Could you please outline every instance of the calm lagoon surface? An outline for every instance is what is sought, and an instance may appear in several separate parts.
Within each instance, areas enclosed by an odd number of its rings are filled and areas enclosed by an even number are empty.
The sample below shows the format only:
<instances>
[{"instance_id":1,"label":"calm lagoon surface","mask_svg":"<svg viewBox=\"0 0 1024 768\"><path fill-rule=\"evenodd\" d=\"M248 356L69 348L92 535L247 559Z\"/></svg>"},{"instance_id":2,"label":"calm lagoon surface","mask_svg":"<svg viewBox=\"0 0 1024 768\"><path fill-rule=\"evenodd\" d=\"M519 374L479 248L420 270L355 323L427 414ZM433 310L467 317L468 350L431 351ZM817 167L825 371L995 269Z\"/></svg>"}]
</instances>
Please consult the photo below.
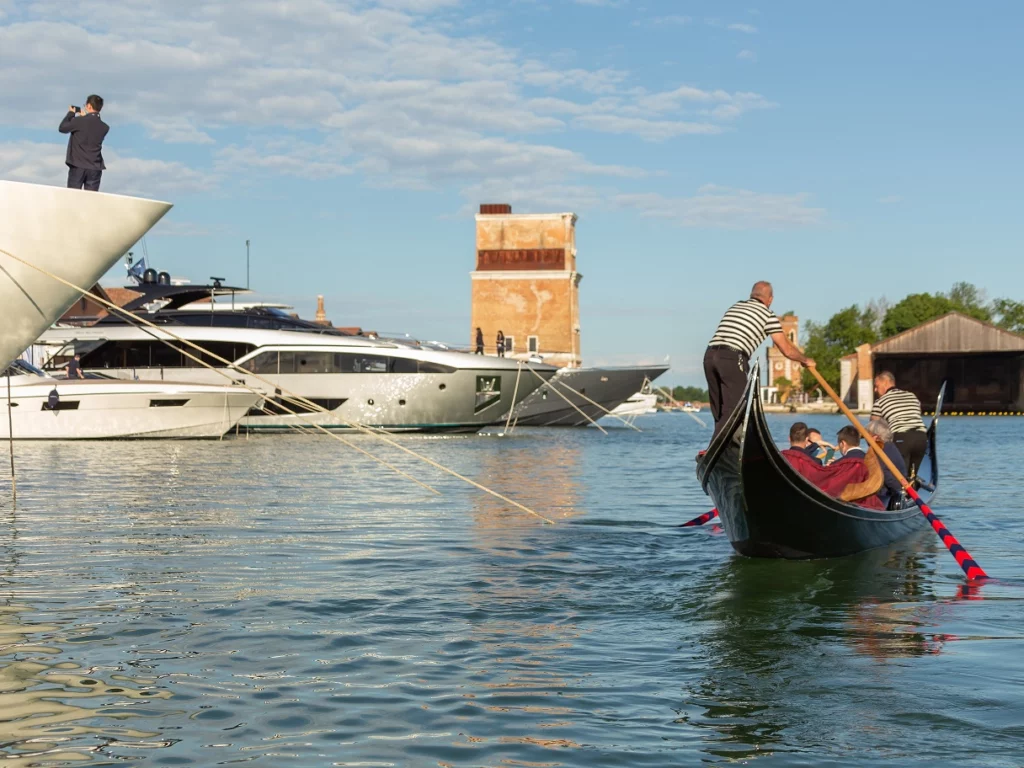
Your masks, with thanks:
<instances>
[{"instance_id":1,"label":"calm lagoon surface","mask_svg":"<svg viewBox=\"0 0 1024 768\"><path fill-rule=\"evenodd\" d=\"M205 442L16 443L19 502L13 510L6 478L0 490L0 765L119 765L404 766L956 765L1019 766L1024 762L1024 524L1021 511L1024 418L945 418L939 432L941 478L933 509L996 581L965 591L960 568L929 529L886 549L830 562L755 561L735 556L719 527L677 528L710 507L694 476L694 456L710 432L685 414L657 414L636 421L643 431L518 429L511 436L401 437L400 442L557 520L551 526L367 437L352 438L442 491L435 496L329 438L294 435ZM840 416L803 417L829 436L844 423ZM770 416L780 441L797 416Z\"/></svg>"}]
</instances>

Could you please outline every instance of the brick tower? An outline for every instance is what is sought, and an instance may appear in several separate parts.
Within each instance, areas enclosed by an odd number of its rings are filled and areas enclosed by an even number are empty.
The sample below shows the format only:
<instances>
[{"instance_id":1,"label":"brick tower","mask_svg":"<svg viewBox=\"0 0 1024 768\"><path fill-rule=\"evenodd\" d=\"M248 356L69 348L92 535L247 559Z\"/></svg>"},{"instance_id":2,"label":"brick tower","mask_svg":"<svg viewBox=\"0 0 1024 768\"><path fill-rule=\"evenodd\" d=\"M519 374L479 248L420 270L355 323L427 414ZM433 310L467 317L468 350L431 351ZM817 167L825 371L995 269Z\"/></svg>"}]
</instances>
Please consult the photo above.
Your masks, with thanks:
<instances>
[{"instance_id":1,"label":"brick tower","mask_svg":"<svg viewBox=\"0 0 1024 768\"><path fill-rule=\"evenodd\" d=\"M793 385L795 391L801 391L801 376L802 366L784 356L775 345L771 344L767 349L768 386L774 386L776 380L780 378L788 379ZM785 336L793 345L798 345L799 331L799 320L797 315L786 314L779 319Z\"/></svg>"},{"instance_id":2,"label":"brick tower","mask_svg":"<svg viewBox=\"0 0 1024 768\"><path fill-rule=\"evenodd\" d=\"M476 327L482 328L486 354L496 354L496 339L499 329L505 334L506 356L524 359L539 355L546 363L561 367L581 366L578 289L582 276L576 270L575 225L577 218L574 213L512 214L510 204L484 204L476 218L476 269L471 273L472 299L471 345L475 340Z\"/></svg>"}]
</instances>

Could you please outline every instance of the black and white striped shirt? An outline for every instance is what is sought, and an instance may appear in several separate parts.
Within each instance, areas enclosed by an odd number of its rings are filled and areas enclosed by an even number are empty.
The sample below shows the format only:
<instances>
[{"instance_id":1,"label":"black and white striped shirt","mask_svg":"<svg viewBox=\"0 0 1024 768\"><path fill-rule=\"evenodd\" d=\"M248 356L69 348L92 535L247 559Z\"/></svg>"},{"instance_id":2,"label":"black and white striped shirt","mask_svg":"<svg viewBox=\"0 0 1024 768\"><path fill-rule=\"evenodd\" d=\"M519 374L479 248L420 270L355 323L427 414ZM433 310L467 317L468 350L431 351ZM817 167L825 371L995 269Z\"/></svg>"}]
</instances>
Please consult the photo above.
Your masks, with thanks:
<instances>
[{"instance_id":1,"label":"black and white striped shirt","mask_svg":"<svg viewBox=\"0 0 1024 768\"><path fill-rule=\"evenodd\" d=\"M923 421L920 401L913 393L893 387L875 402L871 413L871 417L881 417L886 421L893 433L913 431L926 431Z\"/></svg>"},{"instance_id":2,"label":"black and white striped shirt","mask_svg":"<svg viewBox=\"0 0 1024 768\"><path fill-rule=\"evenodd\" d=\"M779 319L760 301L755 298L738 302L728 309L720 322L714 335L708 345L723 345L741 352L749 357L766 338L774 334L783 332Z\"/></svg>"}]
</instances>

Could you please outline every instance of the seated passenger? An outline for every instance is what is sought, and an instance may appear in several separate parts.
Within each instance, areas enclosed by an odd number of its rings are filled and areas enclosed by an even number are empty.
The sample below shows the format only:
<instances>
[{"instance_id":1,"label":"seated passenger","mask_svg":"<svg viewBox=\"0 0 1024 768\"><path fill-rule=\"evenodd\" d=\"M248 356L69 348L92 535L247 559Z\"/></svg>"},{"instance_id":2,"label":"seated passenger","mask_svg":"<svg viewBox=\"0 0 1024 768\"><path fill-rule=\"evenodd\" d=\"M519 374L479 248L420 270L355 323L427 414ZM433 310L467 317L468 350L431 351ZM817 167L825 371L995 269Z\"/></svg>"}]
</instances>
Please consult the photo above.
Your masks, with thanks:
<instances>
[{"instance_id":1,"label":"seated passenger","mask_svg":"<svg viewBox=\"0 0 1024 768\"><path fill-rule=\"evenodd\" d=\"M881 510L885 508L877 494L883 483L883 476L877 458L872 453L861 460L851 456L846 461L839 461L827 466L823 466L799 447L792 447L783 451L782 454L797 473L806 480L830 496L871 509Z\"/></svg>"},{"instance_id":2,"label":"seated passenger","mask_svg":"<svg viewBox=\"0 0 1024 768\"><path fill-rule=\"evenodd\" d=\"M885 419L874 419L866 427L867 431L871 434L881 443L884 452L900 473L905 477L907 472L905 463L902 455L897 447L893 442L893 435ZM888 510L895 507L895 502L901 498L903 490L900 483L886 465L882 464L884 484L878 495Z\"/></svg>"},{"instance_id":3,"label":"seated passenger","mask_svg":"<svg viewBox=\"0 0 1024 768\"><path fill-rule=\"evenodd\" d=\"M839 430L837 434L837 450L842 454L837 463L845 460L858 459L863 460L866 456L865 451L860 448L861 439L858 430L852 426L846 426Z\"/></svg>"},{"instance_id":4,"label":"seated passenger","mask_svg":"<svg viewBox=\"0 0 1024 768\"><path fill-rule=\"evenodd\" d=\"M830 464L835 460L836 454L836 447L824 441L820 431L815 428L808 427L808 436L809 444L808 453L818 459L821 464L826 465ZM811 451L811 446L813 446L813 454Z\"/></svg>"},{"instance_id":5,"label":"seated passenger","mask_svg":"<svg viewBox=\"0 0 1024 768\"><path fill-rule=\"evenodd\" d=\"M817 461L818 446L812 444L808 438L808 426L803 422L796 422L791 426L789 434L790 448L797 449L804 451L809 456Z\"/></svg>"}]
</instances>

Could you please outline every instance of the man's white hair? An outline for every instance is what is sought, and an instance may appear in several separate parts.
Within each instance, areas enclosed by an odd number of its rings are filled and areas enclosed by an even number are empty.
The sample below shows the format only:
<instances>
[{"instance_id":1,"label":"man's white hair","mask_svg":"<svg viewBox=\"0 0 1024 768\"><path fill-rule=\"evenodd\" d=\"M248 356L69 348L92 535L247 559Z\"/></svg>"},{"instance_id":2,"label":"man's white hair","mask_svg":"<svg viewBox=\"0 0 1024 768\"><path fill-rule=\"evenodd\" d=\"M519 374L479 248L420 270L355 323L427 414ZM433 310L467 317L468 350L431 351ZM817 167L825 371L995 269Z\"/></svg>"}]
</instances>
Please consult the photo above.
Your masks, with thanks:
<instances>
[{"instance_id":1,"label":"man's white hair","mask_svg":"<svg viewBox=\"0 0 1024 768\"><path fill-rule=\"evenodd\" d=\"M883 443L887 443L892 442L893 437L891 429L884 419L876 419L869 422L866 426L866 430L870 434L881 439Z\"/></svg>"}]
</instances>

